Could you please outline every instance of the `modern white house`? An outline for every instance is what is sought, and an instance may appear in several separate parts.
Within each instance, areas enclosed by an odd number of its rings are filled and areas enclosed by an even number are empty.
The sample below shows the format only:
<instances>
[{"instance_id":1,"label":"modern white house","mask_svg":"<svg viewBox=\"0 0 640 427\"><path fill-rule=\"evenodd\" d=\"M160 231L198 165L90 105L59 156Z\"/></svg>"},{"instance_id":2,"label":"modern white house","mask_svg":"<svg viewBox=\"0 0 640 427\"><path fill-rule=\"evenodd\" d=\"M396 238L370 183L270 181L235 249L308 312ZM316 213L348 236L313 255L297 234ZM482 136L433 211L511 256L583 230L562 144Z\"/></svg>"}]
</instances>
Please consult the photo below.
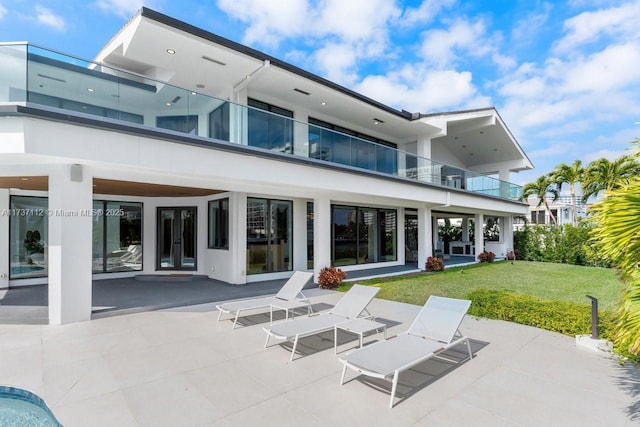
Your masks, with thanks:
<instances>
[{"instance_id":1,"label":"modern white house","mask_svg":"<svg viewBox=\"0 0 640 427\"><path fill-rule=\"evenodd\" d=\"M421 268L439 246L438 219L457 218L476 225L474 237L460 243L462 254L472 257L486 248L503 257L512 247L513 217L527 215L529 205L521 201L521 187L510 182L510 174L533 167L495 108L425 114L397 110L283 61L143 7L91 61L25 43L2 43L0 49L0 288L48 283L50 324L59 324L91 319L92 280L139 275L190 274L206 276L236 285L288 277L296 270L311 270L317 275L324 266L335 265L347 271L413 263Z\"/></svg>"}]
</instances>

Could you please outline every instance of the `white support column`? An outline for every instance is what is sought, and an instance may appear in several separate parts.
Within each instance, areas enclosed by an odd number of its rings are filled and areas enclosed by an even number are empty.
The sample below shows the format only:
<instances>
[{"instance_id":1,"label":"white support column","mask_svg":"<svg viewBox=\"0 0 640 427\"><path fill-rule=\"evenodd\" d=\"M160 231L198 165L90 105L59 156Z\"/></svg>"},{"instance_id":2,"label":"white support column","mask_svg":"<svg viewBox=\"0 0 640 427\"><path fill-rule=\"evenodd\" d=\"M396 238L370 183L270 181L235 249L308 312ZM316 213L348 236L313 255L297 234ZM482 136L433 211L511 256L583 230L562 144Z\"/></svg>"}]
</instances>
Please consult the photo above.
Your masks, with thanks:
<instances>
[{"instance_id":1,"label":"white support column","mask_svg":"<svg viewBox=\"0 0 640 427\"><path fill-rule=\"evenodd\" d=\"M508 168L501 168L498 172L498 178L502 181L509 182L510 180L510 172Z\"/></svg>"},{"instance_id":2,"label":"white support column","mask_svg":"<svg viewBox=\"0 0 640 427\"><path fill-rule=\"evenodd\" d=\"M62 324L90 320L92 305L92 218L90 214L92 207L92 177L82 165L61 165L53 168L49 175L48 212L48 275L49 324Z\"/></svg>"},{"instance_id":3,"label":"white support column","mask_svg":"<svg viewBox=\"0 0 640 427\"><path fill-rule=\"evenodd\" d=\"M433 222L430 208L418 208L418 268L425 269L426 262L428 257L432 256L433 252Z\"/></svg>"},{"instance_id":4,"label":"white support column","mask_svg":"<svg viewBox=\"0 0 640 427\"><path fill-rule=\"evenodd\" d=\"M328 196L325 195L314 198L314 280L317 284L320 270L325 267L331 265L331 202Z\"/></svg>"},{"instance_id":5,"label":"white support column","mask_svg":"<svg viewBox=\"0 0 640 427\"><path fill-rule=\"evenodd\" d=\"M247 193L233 193L230 197L230 246L229 250L232 251L232 283L237 284L245 284L247 280L246 268L247 264Z\"/></svg>"},{"instance_id":6,"label":"white support column","mask_svg":"<svg viewBox=\"0 0 640 427\"><path fill-rule=\"evenodd\" d=\"M469 241L469 234L470 236L469 229L469 218L465 217L463 217L461 227L462 225L462 241L467 242Z\"/></svg>"},{"instance_id":7,"label":"white support column","mask_svg":"<svg viewBox=\"0 0 640 427\"><path fill-rule=\"evenodd\" d=\"M478 255L484 251L484 232L483 234L484 226L484 214L475 214L474 218L475 224L475 255L477 260Z\"/></svg>"},{"instance_id":8,"label":"white support column","mask_svg":"<svg viewBox=\"0 0 640 427\"><path fill-rule=\"evenodd\" d=\"M248 101L247 90L243 89L237 92L233 92L232 102L229 106L230 112L230 142L236 143L242 145L247 145L248 129L247 125L248 121L248 111L246 106Z\"/></svg>"},{"instance_id":9,"label":"white support column","mask_svg":"<svg viewBox=\"0 0 640 427\"><path fill-rule=\"evenodd\" d=\"M506 257L509 251L514 251L514 243L513 218L511 215L503 216L503 222L501 232L503 240L504 248L505 252L504 256Z\"/></svg>"},{"instance_id":10,"label":"white support column","mask_svg":"<svg viewBox=\"0 0 640 427\"><path fill-rule=\"evenodd\" d=\"M417 138L417 143L416 150L417 156L422 157L427 159L431 159L432 153L432 143L430 138L422 137Z\"/></svg>"},{"instance_id":11,"label":"white support column","mask_svg":"<svg viewBox=\"0 0 640 427\"><path fill-rule=\"evenodd\" d=\"M0 239L0 289L6 289L9 285L9 274L10 264L9 247L10 243L9 238L9 225L10 217L9 212L10 204L9 189L0 189L0 236L6 236L6 238Z\"/></svg>"}]
</instances>

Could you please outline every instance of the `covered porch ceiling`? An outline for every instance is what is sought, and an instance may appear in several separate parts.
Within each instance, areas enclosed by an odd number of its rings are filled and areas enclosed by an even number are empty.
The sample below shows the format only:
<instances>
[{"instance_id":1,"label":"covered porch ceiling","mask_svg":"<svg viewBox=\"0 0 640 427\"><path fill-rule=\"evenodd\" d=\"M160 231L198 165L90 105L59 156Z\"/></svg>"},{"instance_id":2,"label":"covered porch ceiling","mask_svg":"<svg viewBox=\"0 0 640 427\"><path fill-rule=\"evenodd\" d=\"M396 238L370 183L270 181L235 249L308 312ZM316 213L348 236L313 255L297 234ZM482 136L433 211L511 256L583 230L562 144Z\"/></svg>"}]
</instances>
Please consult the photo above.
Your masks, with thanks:
<instances>
[{"instance_id":1,"label":"covered porch ceiling","mask_svg":"<svg viewBox=\"0 0 640 427\"><path fill-rule=\"evenodd\" d=\"M93 178L93 190L94 194L148 197L196 197L207 196L224 192L223 190L176 186L127 181ZM0 177L0 188L5 188L36 191L48 191L48 176L14 176L12 177Z\"/></svg>"}]
</instances>

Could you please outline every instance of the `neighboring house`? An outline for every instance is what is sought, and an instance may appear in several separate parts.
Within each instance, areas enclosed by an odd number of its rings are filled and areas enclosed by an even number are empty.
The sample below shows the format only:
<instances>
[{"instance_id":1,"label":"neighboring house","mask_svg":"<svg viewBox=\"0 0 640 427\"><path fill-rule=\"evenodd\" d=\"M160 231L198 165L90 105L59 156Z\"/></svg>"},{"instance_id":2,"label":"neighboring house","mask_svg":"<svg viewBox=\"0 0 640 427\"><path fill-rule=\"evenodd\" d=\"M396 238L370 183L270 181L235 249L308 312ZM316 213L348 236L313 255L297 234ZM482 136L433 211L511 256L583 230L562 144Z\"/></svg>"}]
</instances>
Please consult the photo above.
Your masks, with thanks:
<instances>
[{"instance_id":1,"label":"neighboring house","mask_svg":"<svg viewBox=\"0 0 640 427\"><path fill-rule=\"evenodd\" d=\"M475 253L487 248L500 256L512 247L512 217L526 215L528 206L519 200L522 188L509 182L510 173L533 168L531 163L494 108L431 114L401 112L277 59L143 7L90 62L31 45L0 44L0 230L0 288L48 283L50 323L67 323L91 318L91 279L123 277L141 274L200 274L234 284L288 277L295 270L318 270L331 264L350 270L417 263L420 268L435 251L438 218L465 217L477 224L502 223L502 234L485 245L482 233L475 233Z\"/></svg>"},{"instance_id":2,"label":"neighboring house","mask_svg":"<svg viewBox=\"0 0 640 427\"><path fill-rule=\"evenodd\" d=\"M551 215L555 218L555 223L559 225L569 224L570 225L575 225L573 217L573 204L570 196L561 196L554 202L549 201L549 211L545 208L544 204L538 206L538 198L533 196L528 199L529 207L529 212L526 218L529 224L554 224L554 220ZM578 195L576 205L576 222L582 218L586 217L587 213L588 205L581 201L581 196ZM516 229L521 229L524 225L524 220L516 221Z\"/></svg>"}]
</instances>

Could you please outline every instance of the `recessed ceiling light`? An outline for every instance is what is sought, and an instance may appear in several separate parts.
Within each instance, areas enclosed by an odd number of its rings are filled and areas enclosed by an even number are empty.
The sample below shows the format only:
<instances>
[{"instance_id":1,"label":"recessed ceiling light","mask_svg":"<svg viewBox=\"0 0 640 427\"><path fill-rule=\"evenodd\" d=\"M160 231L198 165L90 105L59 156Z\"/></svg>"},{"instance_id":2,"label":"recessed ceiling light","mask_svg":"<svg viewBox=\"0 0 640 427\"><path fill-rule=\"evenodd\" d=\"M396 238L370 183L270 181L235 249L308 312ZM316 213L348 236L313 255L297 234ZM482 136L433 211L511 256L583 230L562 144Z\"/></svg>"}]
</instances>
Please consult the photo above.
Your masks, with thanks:
<instances>
[{"instance_id":1,"label":"recessed ceiling light","mask_svg":"<svg viewBox=\"0 0 640 427\"><path fill-rule=\"evenodd\" d=\"M27 181L30 179L26 177L21 177L20 180L23 181Z\"/></svg>"},{"instance_id":2,"label":"recessed ceiling light","mask_svg":"<svg viewBox=\"0 0 640 427\"><path fill-rule=\"evenodd\" d=\"M249 79L252 77L250 75L246 75L245 78L245 79Z\"/></svg>"},{"instance_id":3,"label":"recessed ceiling light","mask_svg":"<svg viewBox=\"0 0 640 427\"><path fill-rule=\"evenodd\" d=\"M384 123L384 121L376 118L375 119L374 117L373 122L375 125Z\"/></svg>"},{"instance_id":4,"label":"recessed ceiling light","mask_svg":"<svg viewBox=\"0 0 640 427\"><path fill-rule=\"evenodd\" d=\"M166 102L165 104L166 106L170 106L173 104L170 102Z\"/></svg>"},{"instance_id":5,"label":"recessed ceiling light","mask_svg":"<svg viewBox=\"0 0 640 427\"><path fill-rule=\"evenodd\" d=\"M197 94L194 90L193 92L192 90L191 95L196 96Z\"/></svg>"},{"instance_id":6,"label":"recessed ceiling light","mask_svg":"<svg viewBox=\"0 0 640 427\"><path fill-rule=\"evenodd\" d=\"M484 131L481 131L478 133L483 134L484 134Z\"/></svg>"},{"instance_id":7,"label":"recessed ceiling light","mask_svg":"<svg viewBox=\"0 0 640 427\"><path fill-rule=\"evenodd\" d=\"M173 49L167 49L166 52L171 55L173 55L177 52Z\"/></svg>"},{"instance_id":8,"label":"recessed ceiling light","mask_svg":"<svg viewBox=\"0 0 640 427\"><path fill-rule=\"evenodd\" d=\"M87 88L87 91L90 92L94 92L94 89L92 88Z\"/></svg>"},{"instance_id":9,"label":"recessed ceiling light","mask_svg":"<svg viewBox=\"0 0 640 427\"><path fill-rule=\"evenodd\" d=\"M321 105L323 106L326 106L327 104L327 103L323 101L322 103L321 101Z\"/></svg>"}]
</instances>

